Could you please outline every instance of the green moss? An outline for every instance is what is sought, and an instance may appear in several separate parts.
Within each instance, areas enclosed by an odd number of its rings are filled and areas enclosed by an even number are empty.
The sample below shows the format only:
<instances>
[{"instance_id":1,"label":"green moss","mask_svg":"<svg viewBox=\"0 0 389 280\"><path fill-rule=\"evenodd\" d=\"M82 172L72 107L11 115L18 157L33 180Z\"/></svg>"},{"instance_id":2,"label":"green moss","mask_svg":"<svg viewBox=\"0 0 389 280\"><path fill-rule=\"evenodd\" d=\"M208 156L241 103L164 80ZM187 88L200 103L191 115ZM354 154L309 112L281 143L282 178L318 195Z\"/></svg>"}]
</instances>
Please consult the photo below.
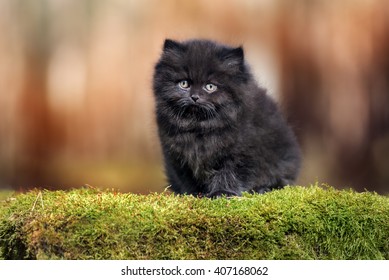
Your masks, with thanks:
<instances>
[{"instance_id":1,"label":"green moss","mask_svg":"<svg viewBox=\"0 0 389 280\"><path fill-rule=\"evenodd\" d=\"M247 195L237 198L212 200L195 198L191 196L178 196L168 193L144 195L126 194L87 188L78 189L70 191L41 191L37 190L17 195L0 202L0 258L5 259L389 259L389 198L372 193L357 193L351 190L341 191L328 187L310 186L312 187L289 187L262 195Z\"/></svg>"}]
</instances>

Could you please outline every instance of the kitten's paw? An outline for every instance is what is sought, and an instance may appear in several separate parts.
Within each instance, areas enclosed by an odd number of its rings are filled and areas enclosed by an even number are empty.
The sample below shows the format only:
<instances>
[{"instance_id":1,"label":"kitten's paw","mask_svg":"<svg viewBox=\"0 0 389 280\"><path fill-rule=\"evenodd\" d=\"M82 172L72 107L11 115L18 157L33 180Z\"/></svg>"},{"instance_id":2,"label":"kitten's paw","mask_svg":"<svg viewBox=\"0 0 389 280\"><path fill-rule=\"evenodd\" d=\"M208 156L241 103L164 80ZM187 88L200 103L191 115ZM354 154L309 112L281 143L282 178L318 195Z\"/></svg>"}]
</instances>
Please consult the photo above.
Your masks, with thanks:
<instances>
[{"instance_id":1,"label":"kitten's paw","mask_svg":"<svg viewBox=\"0 0 389 280\"><path fill-rule=\"evenodd\" d=\"M273 184L275 185L262 186L254 187L251 191L251 193L256 193L263 194L269 192L273 190L281 189L285 186L284 185L278 184Z\"/></svg>"},{"instance_id":2,"label":"kitten's paw","mask_svg":"<svg viewBox=\"0 0 389 280\"><path fill-rule=\"evenodd\" d=\"M238 196L238 194L233 192L226 191L220 190L221 191L216 191L206 194L206 197L214 199L218 198L227 197L225 198L230 198L234 196Z\"/></svg>"},{"instance_id":3,"label":"kitten's paw","mask_svg":"<svg viewBox=\"0 0 389 280\"><path fill-rule=\"evenodd\" d=\"M255 187L257 188L253 188L251 191L251 193L255 193L254 194L256 193L263 194L271 191L272 189L268 187Z\"/></svg>"}]
</instances>

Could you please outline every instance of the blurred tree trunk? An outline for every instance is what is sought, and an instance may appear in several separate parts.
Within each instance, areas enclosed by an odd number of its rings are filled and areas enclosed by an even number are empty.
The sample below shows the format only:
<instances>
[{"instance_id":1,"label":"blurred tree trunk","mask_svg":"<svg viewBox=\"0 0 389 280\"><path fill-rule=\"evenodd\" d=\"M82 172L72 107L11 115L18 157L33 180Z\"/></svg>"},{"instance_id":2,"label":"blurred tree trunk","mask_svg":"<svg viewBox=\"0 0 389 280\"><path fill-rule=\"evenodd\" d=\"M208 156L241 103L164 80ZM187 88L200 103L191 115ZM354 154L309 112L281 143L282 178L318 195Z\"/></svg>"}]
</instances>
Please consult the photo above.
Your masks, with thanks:
<instances>
[{"instance_id":1,"label":"blurred tree trunk","mask_svg":"<svg viewBox=\"0 0 389 280\"><path fill-rule=\"evenodd\" d=\"M31 187L44 186L48 186L53 183L49 179L46 168L49 164L51 155L60 142L62 132L60 126L56 124L56 120L52 114L49 107L46 84L47 66L48 58L47 54L50 46L49 35L49 17L46 5L46 1L27 3L23 1L14 3L15 14L23 17L22 29L24 41L20 42L25 46L25 65L22 91L19 97L18 108L17 123L19 127L20 143L16 158L14 177L11 184L15 186Z\"/></svg>"},{"instance_id":2,"label":"blurred tree trunk","mask_svg":"<svg viewBox=\"0 0 389 280\"><path fill-rule=\"evenodd\" d=\"M306 3L302 5L283 5L280 11L278 29L278 41L281 64L282 93L286 109L303 143L309 139L320 140L317 146L321 150L316 157L330 157L329 166L321 166L329 169L328 174L334 175L330 184L352 187L360 191L370 189L384 192L388 190L388 182L377 173L378 168L377 157L383 157L375 152L375 144L389 132L389 55L389 26L388 15L374 5L369 6L369 10L362 11L363 7L357 8L355 12L345 17L343 3L334 7L323 2L317 2L313 5ZM357 24L361 20L368 23L363 26Z\"/></svg>"}]
</instances>

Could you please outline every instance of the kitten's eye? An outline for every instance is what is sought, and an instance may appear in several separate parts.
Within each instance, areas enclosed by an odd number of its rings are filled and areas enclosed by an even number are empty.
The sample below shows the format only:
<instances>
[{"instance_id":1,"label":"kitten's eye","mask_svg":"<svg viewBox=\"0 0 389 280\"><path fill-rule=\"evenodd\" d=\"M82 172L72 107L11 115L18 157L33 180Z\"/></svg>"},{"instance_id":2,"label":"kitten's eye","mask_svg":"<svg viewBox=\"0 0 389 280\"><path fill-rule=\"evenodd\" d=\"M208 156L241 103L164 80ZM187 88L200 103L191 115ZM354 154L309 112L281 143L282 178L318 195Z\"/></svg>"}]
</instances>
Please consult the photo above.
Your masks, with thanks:
<instances>
[{"instance_id":1,"label":"kitten's eye","mask_svg":"<svg viewBox=\"0 0 389 280\"><path fill-rule=\"evenodd\" d=\"M211 93L217 90L217 86L211 83L209 83L205 85L204 88L208 93Z\"/></svg>"},{"instance_id":2,"label":"kitten's eye","mask_svg":"<svg viewBox=\"0 0 389 280\"><path fill-rule=\"evenodd\" d=\"M190 88L190 86L188 80L183 80L178 83L178 84L180 88L185 89L185 90Z\"/></svg>"}]
</instances>

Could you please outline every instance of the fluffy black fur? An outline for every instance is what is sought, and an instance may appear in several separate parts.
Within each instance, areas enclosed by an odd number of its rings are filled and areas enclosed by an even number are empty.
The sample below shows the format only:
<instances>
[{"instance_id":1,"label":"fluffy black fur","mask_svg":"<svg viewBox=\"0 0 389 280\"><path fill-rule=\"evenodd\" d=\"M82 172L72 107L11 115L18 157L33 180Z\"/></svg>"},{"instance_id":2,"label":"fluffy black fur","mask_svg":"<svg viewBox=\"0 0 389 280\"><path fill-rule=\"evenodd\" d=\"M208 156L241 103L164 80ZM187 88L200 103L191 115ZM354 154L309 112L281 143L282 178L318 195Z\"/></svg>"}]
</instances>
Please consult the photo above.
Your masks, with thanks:
<instances>
[{"instance_id":1,"label":"fluffy black fur","mask_svg":"<svg viewBox=\"0 0 389 280\"><path fill-rule=\"evenodd\" d=\"M245 191L261 193L293 183L297 176L300 164L300 151L294 135L282 116L274 101L267 96L265 90L257 86L244 60L243 48L233 48L205 40L195 40L180 42L166 39L161 57L155 68L154 79L154 91L156 102L156 116L168 180L174 192L181 194L189 194L216 197L223 195L238 196ZM214 90L216 85L216 90L210 93L206 88Z\"/></svg>"}]
</instances>

